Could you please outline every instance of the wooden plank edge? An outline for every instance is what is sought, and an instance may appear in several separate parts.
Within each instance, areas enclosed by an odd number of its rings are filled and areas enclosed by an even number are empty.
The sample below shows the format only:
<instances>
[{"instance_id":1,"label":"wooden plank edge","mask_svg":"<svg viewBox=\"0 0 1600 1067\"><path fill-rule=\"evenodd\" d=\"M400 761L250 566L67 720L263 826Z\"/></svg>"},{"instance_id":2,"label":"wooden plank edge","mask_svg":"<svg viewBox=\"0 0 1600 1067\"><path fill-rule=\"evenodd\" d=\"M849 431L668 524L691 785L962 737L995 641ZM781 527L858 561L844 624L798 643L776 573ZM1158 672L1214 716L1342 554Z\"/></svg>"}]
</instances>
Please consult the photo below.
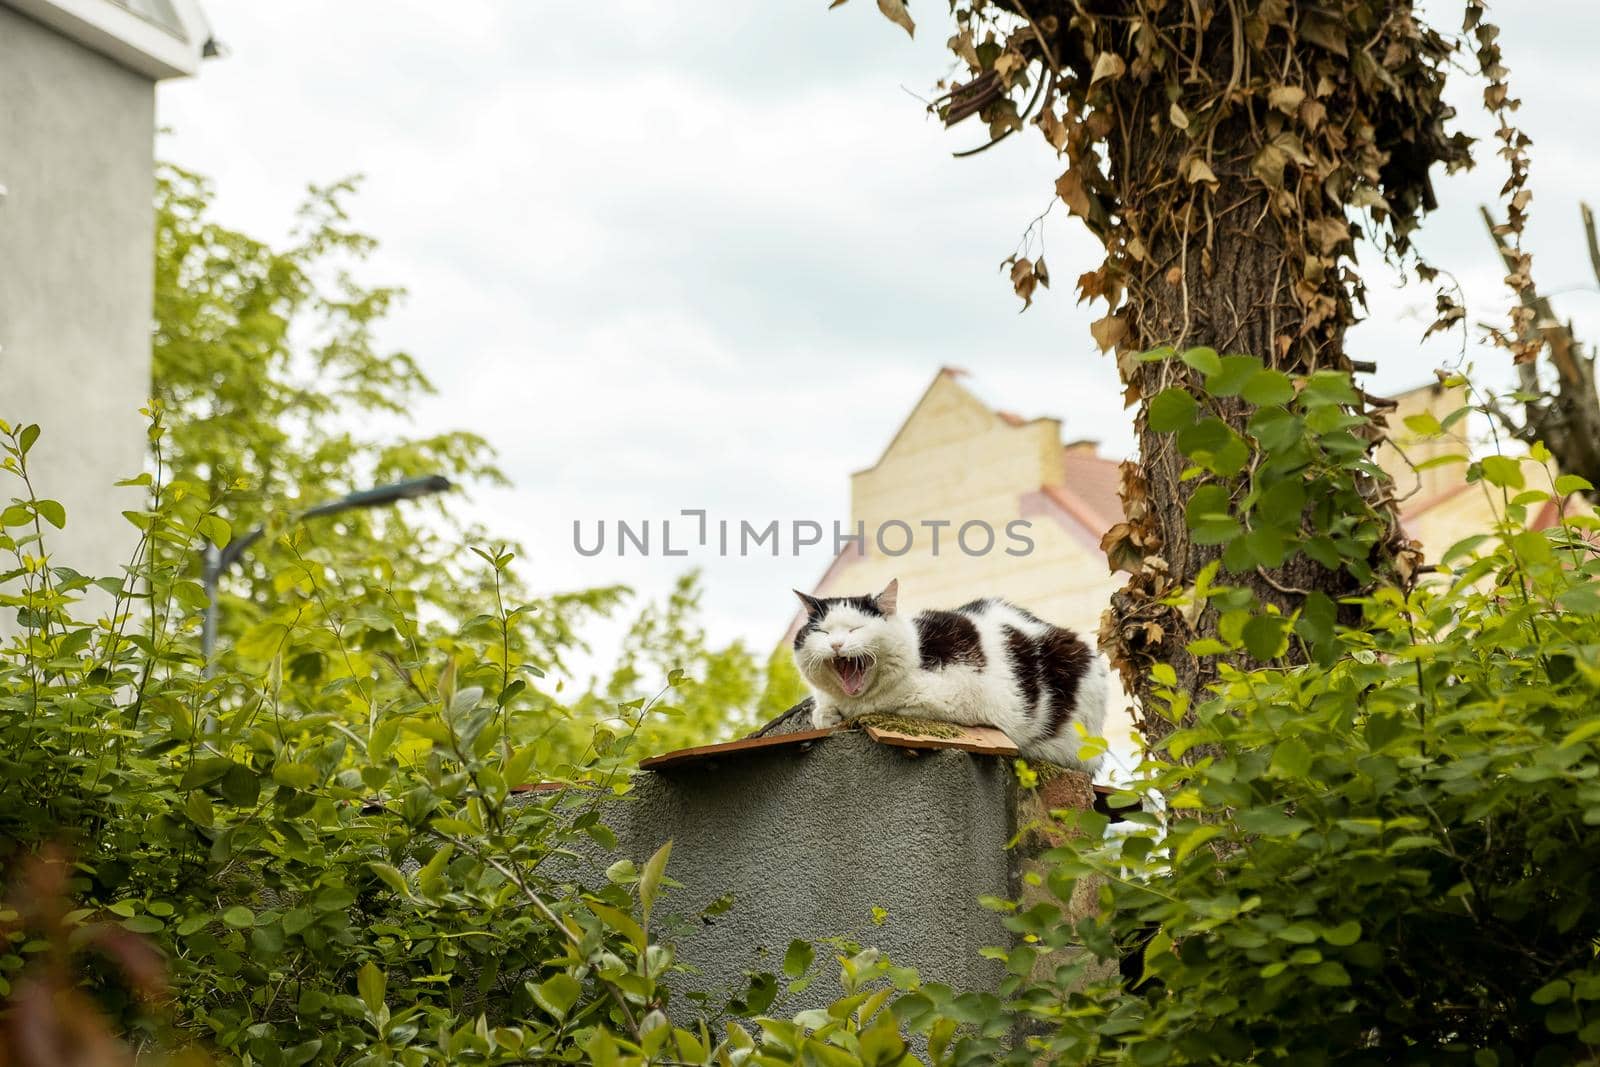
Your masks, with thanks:
<instances>
[{"instance_id":1,"label":"wooden plank edge","mask_svg":"<svg viewBox=\"0 0 1600 1067\"><path fill-rule=\"evenodd\" d=\"M924 750L933 749L954 749L982 755L1005 756L1016 756L1020 754L1016 746L1009 741L999 742L974 736L972 731L964 729L961 737L937 737L913 735L867 725L863 728L870 738L877 742L895 747Z\"/></svg>"},{"instance_id":2,"label":"wooden plank edge","mask_svg":"<svg viewBox=\"0 0 1600 1067\"><path fill-rule=\"evenodd\" d=\"M651 770L762 749L783 747L811 742L836 732L838 728L830 727L733 741L676 750L642 760L639 765L641 769Z\"/></svg>"}]
</instances>

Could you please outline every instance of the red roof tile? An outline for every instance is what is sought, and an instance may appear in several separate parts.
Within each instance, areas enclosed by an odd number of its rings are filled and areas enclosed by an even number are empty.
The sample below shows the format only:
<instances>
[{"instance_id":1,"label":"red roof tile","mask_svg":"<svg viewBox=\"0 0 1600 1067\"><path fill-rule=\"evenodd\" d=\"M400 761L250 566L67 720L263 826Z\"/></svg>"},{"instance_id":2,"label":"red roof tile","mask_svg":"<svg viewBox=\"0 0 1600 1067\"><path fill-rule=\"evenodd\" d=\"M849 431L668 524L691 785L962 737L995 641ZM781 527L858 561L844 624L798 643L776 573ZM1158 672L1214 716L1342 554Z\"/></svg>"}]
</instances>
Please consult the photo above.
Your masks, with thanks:
<instances>
[{"instance_id":1,"label":"red roof tile","mask_svg":"<svg viewBox=\"0 0 1600 1067\"><path fill-rule=\"evenodd\" d=\"M1055 486L1047 489L1065 507L1074 512L1088 511L1078 517L1102 533L1124 518L1119 493L1121 476L1119 462L1105 458L1081 448L1071 448L1064 451L1065 482L1063 488L1079 504L1079 508L1059 499Z\"/></svg>"}]
</instances>

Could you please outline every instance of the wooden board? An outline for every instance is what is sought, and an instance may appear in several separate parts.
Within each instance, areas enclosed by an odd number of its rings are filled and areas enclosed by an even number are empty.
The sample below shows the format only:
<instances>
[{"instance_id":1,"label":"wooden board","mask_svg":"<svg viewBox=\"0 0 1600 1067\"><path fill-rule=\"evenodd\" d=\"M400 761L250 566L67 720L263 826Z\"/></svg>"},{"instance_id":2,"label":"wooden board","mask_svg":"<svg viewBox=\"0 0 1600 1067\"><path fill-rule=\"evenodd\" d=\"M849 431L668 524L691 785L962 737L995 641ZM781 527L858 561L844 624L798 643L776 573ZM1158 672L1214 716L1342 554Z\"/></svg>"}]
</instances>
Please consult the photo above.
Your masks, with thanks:
<instances>
[{"instance_id":1,"label":"wooden board","mask_svg":"<svg viewBox=\"0 0 1600 1067\"><path fill-rule=\"evenodd\" d=\"M1014 743L1001 731L995 728L970 726L956 727L960 732L956 736L936 737L909 733L868 725L864 730L873 740L891 746L915 749L956 749L977 754L1001 756L1016 756L1020 753Z\"/></svg>"},{"instance_id":2,"label":"wooden board","mask_svg":"<svg viewBox=\"0 0 1600 1067\"><path fill-rule=\"evenodd\" d=\"M658 770L684 764L698 762L719 757L764 749L806 744L835 732L836 727L794 732L676 750L642 760L640 764L641 769Z\"/></svg>"}]
</instances>

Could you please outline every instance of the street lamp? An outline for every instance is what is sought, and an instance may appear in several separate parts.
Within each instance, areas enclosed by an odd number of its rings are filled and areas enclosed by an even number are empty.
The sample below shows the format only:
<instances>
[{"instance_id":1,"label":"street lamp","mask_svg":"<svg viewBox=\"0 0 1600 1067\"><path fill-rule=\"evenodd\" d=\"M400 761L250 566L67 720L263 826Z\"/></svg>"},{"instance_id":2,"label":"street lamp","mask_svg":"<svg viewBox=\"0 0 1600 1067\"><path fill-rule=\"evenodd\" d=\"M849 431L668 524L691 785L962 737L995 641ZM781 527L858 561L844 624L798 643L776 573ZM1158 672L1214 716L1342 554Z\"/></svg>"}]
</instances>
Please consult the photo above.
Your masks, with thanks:
<instances>
[{"instance_id":1,"label":"street lamp","mask_svg":"<svg viewBox=\"0 0 1600 1067\"><path fill-rule=\"evenodd\" d=\"M203 622L202 645L206 676L213 673L219 611L217 591L220 578L244 553L265 534L265 526L259 526L244 535L233 539L219 551L215 546L207 546L204 559L203 584L208 601ZM352 493L340 499L312 507L299 515L297 521L326 516L352 509L376 507L435 494L453 488L450 480L441 474L413 478Z\"/></svg>"}]
</instances>

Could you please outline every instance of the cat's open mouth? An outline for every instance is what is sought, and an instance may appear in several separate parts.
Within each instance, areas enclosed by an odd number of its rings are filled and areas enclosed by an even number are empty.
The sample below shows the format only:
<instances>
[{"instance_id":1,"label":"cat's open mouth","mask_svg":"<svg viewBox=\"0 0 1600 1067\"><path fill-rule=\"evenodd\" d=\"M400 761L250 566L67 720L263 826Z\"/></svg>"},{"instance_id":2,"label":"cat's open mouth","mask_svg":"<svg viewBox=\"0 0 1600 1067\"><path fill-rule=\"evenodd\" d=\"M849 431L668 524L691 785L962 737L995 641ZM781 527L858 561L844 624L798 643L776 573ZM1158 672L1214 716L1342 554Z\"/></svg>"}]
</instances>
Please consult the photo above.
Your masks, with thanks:
<instances>
[{"instance_id":1,"label":"cat's open mouth","mask_svg":"<svg viewBox=\"0 0 1600 1067\"><path fill-rule=\"evenodd\" d=\"M866 687L870 675L871 661L865 656L838 656L832 660L832 666L846 695L854 697L861 694Z\"/></svg>"}]
</instances>

